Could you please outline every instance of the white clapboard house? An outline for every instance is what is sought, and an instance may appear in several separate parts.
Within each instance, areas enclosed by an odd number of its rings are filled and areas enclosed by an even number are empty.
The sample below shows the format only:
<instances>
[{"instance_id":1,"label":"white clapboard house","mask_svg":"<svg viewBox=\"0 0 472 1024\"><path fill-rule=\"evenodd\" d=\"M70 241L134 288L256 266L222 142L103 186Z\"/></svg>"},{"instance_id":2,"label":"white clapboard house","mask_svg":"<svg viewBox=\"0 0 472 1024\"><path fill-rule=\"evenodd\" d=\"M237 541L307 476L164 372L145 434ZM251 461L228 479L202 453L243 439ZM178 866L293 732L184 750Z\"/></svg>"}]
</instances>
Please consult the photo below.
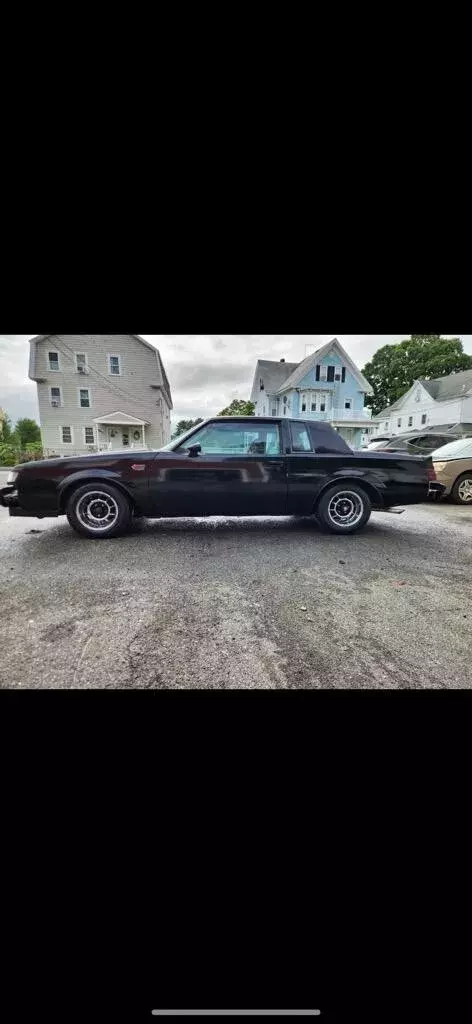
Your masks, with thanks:
<instances>
[{"instance_id":1,"label":"white clapboard house","mask_svg":"<svg viewBox=\"0 0 472 1024\"><path fill-rule=\"evenodd\" d=\"M126 334L79 335L40 335L31 340L29 377L37 384L43 450L46 455L62 455L130 448L158 448L170 441L172 400L169 384L159 351L138 335Z\"/></svg>"}]
</instances>

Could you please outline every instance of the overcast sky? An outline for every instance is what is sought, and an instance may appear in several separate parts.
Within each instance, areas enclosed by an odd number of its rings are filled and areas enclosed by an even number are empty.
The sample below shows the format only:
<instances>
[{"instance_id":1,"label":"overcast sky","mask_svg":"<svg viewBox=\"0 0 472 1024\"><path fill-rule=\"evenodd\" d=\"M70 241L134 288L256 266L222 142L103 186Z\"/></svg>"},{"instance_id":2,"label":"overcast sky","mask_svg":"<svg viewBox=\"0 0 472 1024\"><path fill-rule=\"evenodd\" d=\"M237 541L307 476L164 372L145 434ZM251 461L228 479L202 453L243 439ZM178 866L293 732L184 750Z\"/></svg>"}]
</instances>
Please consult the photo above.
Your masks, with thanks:
<instances>
[{"instance_id":1,"label":"overcast sky","mask_svg":"<svg viewBox=\"0 0 472 1024\"><path fill-rule=\"evenodd\" d=\"M159 349L168 375L174 404L173 421L215 415L235 398L249 398L256 361L259 358L299 362L305 357L307 344L319 348L335 335L144 335L144 338ZM32 335L0 335L0 405L14 421L25 416L39 419L36 397L36 385L28 380L29 339ZM380 346L402 340L409 335L337 335L341 342L360 369ZM472 335L461 335L465 351L472 355Z\"/></svg>"}]
</instances>

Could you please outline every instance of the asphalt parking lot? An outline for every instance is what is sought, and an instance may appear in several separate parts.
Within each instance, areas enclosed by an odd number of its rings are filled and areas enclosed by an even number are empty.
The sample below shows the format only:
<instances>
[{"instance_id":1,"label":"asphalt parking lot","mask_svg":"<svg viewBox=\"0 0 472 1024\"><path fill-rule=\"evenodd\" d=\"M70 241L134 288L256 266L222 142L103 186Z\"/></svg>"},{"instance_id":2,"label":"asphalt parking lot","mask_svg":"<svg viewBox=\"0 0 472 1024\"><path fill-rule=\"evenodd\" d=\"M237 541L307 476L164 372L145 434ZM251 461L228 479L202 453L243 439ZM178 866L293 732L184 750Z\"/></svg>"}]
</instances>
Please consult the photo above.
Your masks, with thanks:
<instances>
[{"instance_id":1,"label":"asphalt parking lot","mask_svg":"<svg viewBox=\"0 0 472 1024\"><path fill-rule=\"evenodd\" d=\"M129 536L99 543L82 539L71 530L66 520L10 519L6 509L0 509L0 686L4 688L241 688L288 689L360 688L405 689L472 688L472 510L446 504L409 507L401 516L375 513L363 532L348 538L321 534L312 520L244 519L136 521Z\"/></svg>"}]
</instances>

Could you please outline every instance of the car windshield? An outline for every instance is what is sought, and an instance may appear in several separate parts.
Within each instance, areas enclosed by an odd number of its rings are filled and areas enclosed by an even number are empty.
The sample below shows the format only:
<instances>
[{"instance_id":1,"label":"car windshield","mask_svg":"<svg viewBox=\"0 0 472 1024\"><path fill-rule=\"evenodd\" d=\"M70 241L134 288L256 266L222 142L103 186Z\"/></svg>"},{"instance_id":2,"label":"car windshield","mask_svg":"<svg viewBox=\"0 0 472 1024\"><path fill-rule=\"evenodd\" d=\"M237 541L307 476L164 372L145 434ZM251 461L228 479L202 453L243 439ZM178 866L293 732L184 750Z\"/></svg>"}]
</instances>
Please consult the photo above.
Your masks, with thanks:
<instances>
[{"instance_id":1,"label":"car windshield","mask_svg":"<svg viewBox=\"0 0 472 1024\"><path fill-rule=\"evenodd\" d=\"M184 442L187 437L196 432L196 424L184 433L179 435L177 438L172 439L170 443L160 448L159 451L173 451Z\"/></svg>"},{"instance_id":2,"label":"car windshield","mask_svg":"<svg viewBox=\"0 0 472 1024\"><path fill-rule=\"evenodd\" d=\"M387 446L389 442L387 441L389 440L375 440L377 441L372 441L368 443L367 448L371 450L379 448L383 448Z\"/></svg>"},{"instance_id":3,"label":"car windshield","mask_svg":"<svg viewBox=\"0 0 472 1024\"><path fill-rule=\"evenodd\" d=\"M446 444L438 448L433 451L433 458L447 459L472 458L472 438L464 438Z\"/></svg>"}]
</instances>

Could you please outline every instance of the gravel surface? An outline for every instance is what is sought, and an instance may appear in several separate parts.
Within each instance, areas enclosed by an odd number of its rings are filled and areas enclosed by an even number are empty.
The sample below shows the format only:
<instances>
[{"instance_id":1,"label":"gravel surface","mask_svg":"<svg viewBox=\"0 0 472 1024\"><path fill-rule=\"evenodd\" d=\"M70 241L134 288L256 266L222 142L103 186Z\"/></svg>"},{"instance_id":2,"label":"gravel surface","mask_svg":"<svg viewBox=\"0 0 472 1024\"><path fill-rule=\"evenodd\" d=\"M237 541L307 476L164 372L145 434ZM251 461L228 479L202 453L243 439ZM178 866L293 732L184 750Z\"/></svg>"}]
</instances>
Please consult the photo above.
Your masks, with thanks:
<instances>
[{"instance_id":1,"label":"gravel surface","mask_svg":"<svg viewBox=\"0 0 472 1024\"><path fill-rule=\"evenodd\" d=\"M446 504L409 507L402 516L375 514L363 532L349 538L321 534L313 521L282 518L136 521L129 536L96 543L79 538L64 520L10 519L6 509L0 509L0 586L2 591L0 685L4 688L257 688L270 689L369 688L472 688L472 510Z\"/></svg>"}]
</instances>

